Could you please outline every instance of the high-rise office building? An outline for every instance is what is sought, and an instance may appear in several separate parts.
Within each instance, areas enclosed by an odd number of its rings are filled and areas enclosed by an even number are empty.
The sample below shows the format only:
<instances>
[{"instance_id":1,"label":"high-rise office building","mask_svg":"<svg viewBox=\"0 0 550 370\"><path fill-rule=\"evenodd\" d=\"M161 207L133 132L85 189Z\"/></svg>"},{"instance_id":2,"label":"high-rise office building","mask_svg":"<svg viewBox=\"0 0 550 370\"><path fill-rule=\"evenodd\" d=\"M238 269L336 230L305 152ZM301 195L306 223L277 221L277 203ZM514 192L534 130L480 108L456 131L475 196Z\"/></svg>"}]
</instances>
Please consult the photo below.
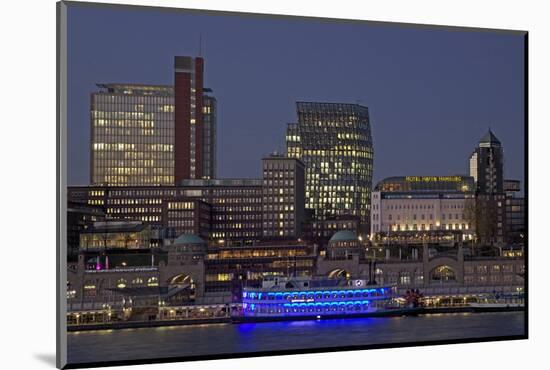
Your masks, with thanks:
<instances>
[{"instance_id":1,"label":"high-rise office building","mask_svg":"<svg viewBox=\"0 0 550 370\"><path fill-rule=\"evenodd\" d=\"M203 137L204 126L203 105L203 80L204 62L202 58L175 56L174 94L175 112L174 116L175 132L175 169L174 173L176 184L185 179L202 179L204 174L203 149L204 142Z\"/></svg>"},{"instance_id":2,"label":"high-rise office building","mask_svg":"<svg viewBox=\"0 0 550 370\"><path fill-rule=\"evenodd\" d=\"M204 123L203 136L203 179L211 179L216 178L216 167L217 163L216 159L217 151L216 153L217 130L217 101L213 94L212 90L208 88L204 88L203 107L203 119Z\"/></svg>"},{"instance_id":3,"label":"high-rise office building","mask_svg":"<svg viewBox=\"0 0 550 370\"><path fill-rule=\"evenodd\" d=\"M503 148L501 143L491 130L488 130L487 134L483 136L474 150L470 157L470 174L474 179L476 183L476 228L478 240L482 243L489 244L500 244L504 242L505 238L505 226L506 222L504 185L503 172Z\"/></svg>"},{"instance_id":4,"label":"high-rise office building","mask_svg":"<svg viewBox=\"0 0 550 370\"><path fill-rule=\"evenodd\" d=\"M282 155L274 154L263 159L262 216L262 236L265 238L298 238L301 233L304 216L304 190L305 186L304 175L304 165L300 160Z\"/></svg>"},{"instance_id":5,"label":"high-rise office building","mask_svg":"<svg viewBox=\"0 0 550 370\"><path fill-rule=\"evenodd\" d=\"M369 118L368 108L357 104L324 103L314 102L297 102L298 122L289 124L286 132L287 155L299 159L305 164L306 180L306 208L313 210L315 220L342 215L355 215L360 217L361 229L369 230L373 161L373 148Z\"/></svg>"},{"instance_id":6,"label":"high-rise office building","mask_svg":"<svg viewBox=\"0 0 550 370\"><path fill-rule=\"evenodd\" d=\"M99 90L91 94L91 183L95 185L121 186L134 185L170 185L174 183L174 107L173 88L169 86L137 85L129 84L98 84Z\"/></svg>"},{"instance_id":7,"label":"high-rise office building","mask_svg":"<svg viewBox=\"0 0 550 370\"><path fill-rule=\"evenodd\" d=\"M175 57L175 86L167 86L124 84L99 84L100 91L91 94L91 185L128 186L174 185L185 179L208 179L216 177L216 130L217 120L216 113L217 103L211 89L203 88L203 58Z\"/></svg>"},{"instance_id":8,"label":"high-rise office building","mask_svg":"<svg viewBox=\"0 0 550 370\"><path fill-rule=\"evenodd\" d=\"M474 151L470 157L470 176L474 177L477 185L477 190L479 194L499 194L503 192L503 149L501 143L490 129L486 135L482 137Z\"/></svg>"}]
</instances>

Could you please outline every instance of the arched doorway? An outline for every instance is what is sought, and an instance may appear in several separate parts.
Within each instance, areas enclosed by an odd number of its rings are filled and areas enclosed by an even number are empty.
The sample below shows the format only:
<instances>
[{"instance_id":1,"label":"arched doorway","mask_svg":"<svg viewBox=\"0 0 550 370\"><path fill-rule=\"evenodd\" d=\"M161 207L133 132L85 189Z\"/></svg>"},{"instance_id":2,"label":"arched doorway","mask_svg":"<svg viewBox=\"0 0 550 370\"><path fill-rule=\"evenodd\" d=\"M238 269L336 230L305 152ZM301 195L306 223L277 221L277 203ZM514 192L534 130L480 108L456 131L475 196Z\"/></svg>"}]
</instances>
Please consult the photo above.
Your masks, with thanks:
<instances>
[{"instance_id":1,"label":"arched doorway","mask_svg":"<svg viewBox=\"0 0 550 370\"><path fill-rule=\"evenodd\" d=\"M168 282L169 286L178 287L192 287L194 286L194 282L191 276L189 275L184 274L180 274L170 278Z\"/></svg>"},{"instance_id":2,"label":"arched doorway","mask_svg":"<svg viewBox=\"0 0 550 370\"><path fill-rule=\"evenodd\" d=\"M334 279L349 279L351 276L349 272L343 269L335 269L331 271L330 271L328 275L329 278Z\"/></svg>"},{"instance_id":3,"label":"arched doorway","mask_svg":"<svg viewBox=\"0 0 550 370\"><path fill-rule=\"evenodd\" d=\"M193 303L195 301L196 289L195 283L193 278L189 275L185 274L179 274L168 279L168 290L165 296L166 301L173 305L184 305Z\"/></svg>"},{"instance_id":4,"label":"arched doorway","mask_svg":"<svg viewBox=\"0 0 550 370\"><path fill-rule=\"evenodd\" d=\"M452 282L456 281L456 276L455 272L450 266L446 265L442 265L437 267L432 270L431 279L433 281L448 282Z\"/></svg>"}]
</instances>

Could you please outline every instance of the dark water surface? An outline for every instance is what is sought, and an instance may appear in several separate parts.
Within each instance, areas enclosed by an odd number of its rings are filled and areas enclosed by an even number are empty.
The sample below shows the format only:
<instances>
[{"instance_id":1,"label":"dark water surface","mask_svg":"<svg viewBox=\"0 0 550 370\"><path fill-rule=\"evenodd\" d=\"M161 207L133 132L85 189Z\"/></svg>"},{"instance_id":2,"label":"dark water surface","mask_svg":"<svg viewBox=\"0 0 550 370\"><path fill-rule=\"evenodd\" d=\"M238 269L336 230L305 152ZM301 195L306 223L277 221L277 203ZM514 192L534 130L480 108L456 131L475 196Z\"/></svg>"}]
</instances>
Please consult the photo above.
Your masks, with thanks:
<instances>
[{"instance_id":1,"label":"dark water surface","mask_svg":"<svg viewBox=\"0 0 550 370\"><path fill-rule=\"evenodd\" d=\"M437 314L418 316L382 318L369 318L241 324L215 324L115 330L88 331L68 333L68 363L158 358L180 356L223 354L276 350L394 343L517 335L524 334L524 312L509 312L507 313L481 313Z\"/></svg>"}]
</instances>

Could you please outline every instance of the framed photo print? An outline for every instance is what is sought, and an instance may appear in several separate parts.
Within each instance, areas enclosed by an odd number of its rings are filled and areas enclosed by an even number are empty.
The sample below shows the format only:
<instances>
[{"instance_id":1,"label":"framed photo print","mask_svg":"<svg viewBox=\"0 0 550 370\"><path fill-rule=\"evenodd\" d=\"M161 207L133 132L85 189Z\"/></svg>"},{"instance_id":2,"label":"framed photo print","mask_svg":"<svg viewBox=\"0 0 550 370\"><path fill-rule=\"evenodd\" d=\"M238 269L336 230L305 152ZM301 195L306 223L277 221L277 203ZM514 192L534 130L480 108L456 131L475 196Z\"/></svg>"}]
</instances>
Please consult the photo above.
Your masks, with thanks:
<instances>
[{"instance_id":1,"label":"framed photo print","mask_svg":"<svg viewBox=\"0 0 550 370\"><path fill-rule=\"evenodd\" d=\"M528 184L527 177L527 32L321 18L61 1L57 5L58 35L58 368L71 368L501 340L527 339Z\"/></svg>"}]
</instances>

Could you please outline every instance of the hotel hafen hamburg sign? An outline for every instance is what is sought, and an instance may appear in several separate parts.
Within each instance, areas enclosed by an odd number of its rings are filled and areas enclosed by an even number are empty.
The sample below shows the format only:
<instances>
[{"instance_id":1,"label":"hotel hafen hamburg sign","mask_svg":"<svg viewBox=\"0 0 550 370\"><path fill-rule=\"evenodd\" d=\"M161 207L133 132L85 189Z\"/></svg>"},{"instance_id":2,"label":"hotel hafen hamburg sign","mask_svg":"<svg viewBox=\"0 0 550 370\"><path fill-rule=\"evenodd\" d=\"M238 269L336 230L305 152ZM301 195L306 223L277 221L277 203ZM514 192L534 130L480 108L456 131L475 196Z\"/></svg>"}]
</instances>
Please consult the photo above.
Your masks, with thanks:
<instances>
[{"instance_id":1,"label":"hotel hafen hamburg sign","mask_svg":"<svg viewBox=\"0 0 550 370\"><path fill-rule=\"evenodd\" d=\"M458 182L462 181L462 177L460 176L406 176L404 181L411 182Z\"/></svg>"}]
</instances>

